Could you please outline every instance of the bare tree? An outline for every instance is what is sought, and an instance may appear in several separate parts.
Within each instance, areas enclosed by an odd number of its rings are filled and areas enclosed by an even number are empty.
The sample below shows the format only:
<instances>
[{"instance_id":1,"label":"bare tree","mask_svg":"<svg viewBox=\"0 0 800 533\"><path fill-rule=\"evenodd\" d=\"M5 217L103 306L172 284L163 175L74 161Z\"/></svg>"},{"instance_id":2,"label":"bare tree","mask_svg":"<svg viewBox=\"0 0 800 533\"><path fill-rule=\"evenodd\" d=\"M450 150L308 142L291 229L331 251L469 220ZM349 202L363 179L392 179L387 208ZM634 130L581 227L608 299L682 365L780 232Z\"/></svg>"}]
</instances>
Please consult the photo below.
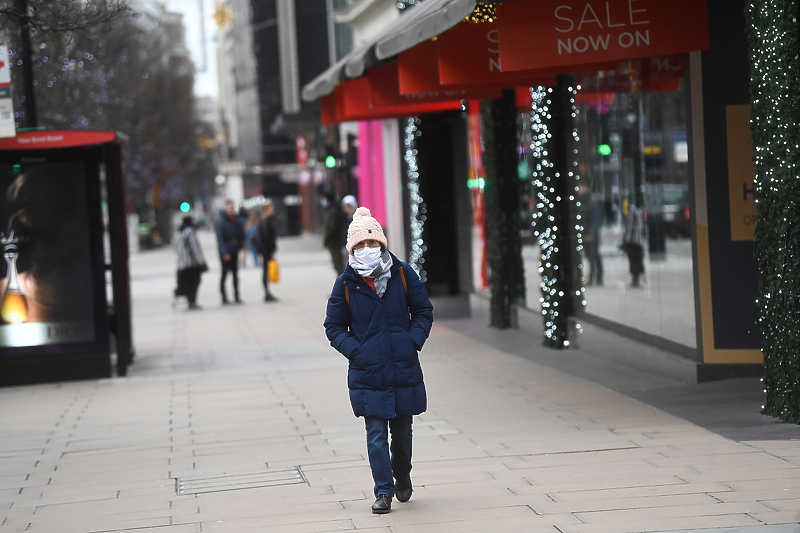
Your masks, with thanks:
<instances>
[{"instance_id":1,"label":"bare tree","mask_svg":"<svg viewBox=\"0 0 800 533\"><path fill-rule=\"evenodd\" d=\"M73 0L25 0L21 2L17 0L0 0L0 31L14 29L26 24L31 33L40 35L91 32L95 32L101 25L121 16L130 15L132 12L126 0L91 0L87 2L77 2ZM26 8L23 13L22 6Z\"/></svg>"},{"instance_id":2,"label":"bare tree","mask_svg":"<svg viewBox=\"0 0 800 533\"><path fill-rule=\"evenodd\" d=\"M95 34L51 35L36 40L32 56L33 84L41 126L57 129L112 129L123 133L130 139L125 148L126 181L132 206L144 219L160 223L162 236L169 237L166 214L183 200L192 199L206 187L213 191L214 168L210 148L198 141L209 136L210 128L198 120L193 92L194 70L188 57L175 53L160 22L146 17L123 17L104 23ZM12 69L12 83L22 73ZM23 104L15 94L15 104L19 110Z\"/></svg>"}]
</instances>

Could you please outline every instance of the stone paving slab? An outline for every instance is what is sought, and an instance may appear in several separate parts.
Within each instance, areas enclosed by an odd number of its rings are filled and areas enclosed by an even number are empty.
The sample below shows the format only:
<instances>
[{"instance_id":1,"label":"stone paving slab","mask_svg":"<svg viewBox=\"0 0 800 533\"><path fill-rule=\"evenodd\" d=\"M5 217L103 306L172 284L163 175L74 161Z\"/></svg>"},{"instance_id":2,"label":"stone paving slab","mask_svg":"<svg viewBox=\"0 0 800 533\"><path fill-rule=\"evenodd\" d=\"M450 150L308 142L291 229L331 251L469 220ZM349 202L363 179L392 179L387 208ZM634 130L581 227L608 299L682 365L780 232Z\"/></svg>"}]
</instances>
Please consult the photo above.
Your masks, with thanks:
<instances>
[{"instance_id":1,"label":"stone paving slab","mask_svg":"<svg viewBox=\"0 0 800 533\"><path fill-rule=\"evenodd\" d=\"M485 323L473 318L470 333L439 320L421 356L429 397L429 411L414 419L414 497L385 516L371 515L372 486L361 419L353 418L346 392L346 361L328 346L321 323L334 274L316 238L281 239L279 255L283 279L274 287L279 303L261 303L260 270L251 267L241 270L244 305L222 307L216 292L218 269L210 233L200 237L212 267L201 285L199 313L171 306L175 256L169 249L141 253L132 258L136 360L125 378L0 389L0 531L189 533L362 531L379 533L464 532L631 533L681 531L720 533L800 533L800 441L772 440L773 430L749 441L731 440L598 384L502 350L475 337ZM263 472L299 466L307 483L180 496L175 489L175 478ZM666 377L646 381L667 387ZM546 350L531 343L530 352Z\"/></svg>"}]
</instances>

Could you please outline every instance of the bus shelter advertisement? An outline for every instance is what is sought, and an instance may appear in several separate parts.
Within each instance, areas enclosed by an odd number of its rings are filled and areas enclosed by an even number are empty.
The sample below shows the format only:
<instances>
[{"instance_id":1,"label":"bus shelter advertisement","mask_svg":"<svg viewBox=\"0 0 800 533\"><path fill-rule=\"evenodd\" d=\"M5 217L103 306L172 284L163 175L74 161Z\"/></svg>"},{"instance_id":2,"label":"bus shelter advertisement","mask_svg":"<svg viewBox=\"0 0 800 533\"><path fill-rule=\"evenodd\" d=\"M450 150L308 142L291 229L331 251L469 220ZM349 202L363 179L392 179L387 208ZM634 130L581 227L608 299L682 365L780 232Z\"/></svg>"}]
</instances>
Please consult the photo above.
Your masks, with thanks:
<instances>
[{"instance_id":1,"label":"bus shelter advertisement","mask_svg":"<svg viewBox=\"0 0 800 533\"><path fill-rule=\"evenodd\" d=\"M42 161L0 164L0 241L3 257L0 267L0 349L20 347L90 342L95 340L95 305L85 162L80 160Z\"/></svg>"}]
</instances>

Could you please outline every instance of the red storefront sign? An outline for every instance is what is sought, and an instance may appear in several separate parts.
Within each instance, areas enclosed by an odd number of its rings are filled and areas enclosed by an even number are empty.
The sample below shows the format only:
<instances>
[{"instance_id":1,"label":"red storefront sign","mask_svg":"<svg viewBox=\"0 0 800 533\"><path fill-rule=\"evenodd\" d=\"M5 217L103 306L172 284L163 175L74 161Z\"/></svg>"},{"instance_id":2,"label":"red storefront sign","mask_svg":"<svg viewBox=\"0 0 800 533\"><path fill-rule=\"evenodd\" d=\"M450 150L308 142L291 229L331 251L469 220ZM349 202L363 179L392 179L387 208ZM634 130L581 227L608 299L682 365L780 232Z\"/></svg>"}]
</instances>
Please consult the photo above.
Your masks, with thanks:
<instances>
[{"instance_id":1,"label":"red storefront sign","mask_svg":"<svg viewBox=\"0 0 800 533\"><path fill-rule=\"evenodd\" d=\"M497 27L492 21L483 23L460 23L438 36L436 49L438 60L439 80L442 85L516 79L524 76L527 72L503 72L501 66L498 46Z\"/></svg>"},{"instance_id":2,"label":"red storefront sign","mask_svg":"<svg viewBox=\"0 0 800 533\"><path fill-rule=\"evenodd\" d=\"M599 101L613 101L613 93L644 92L657 92L676 91L680 89L680 82L685 73L683 53L677 55L648 58L621 62L617 70L583 74L576 76L576 83L580 88L575 98L576 102Z\"/></svg>"},{"instance_id":3,"label":"red storefront sign","mask_svg":"<svg viewBox=\"0 0 800 533\"><path fill-rule=\"evenodd\" d=\"M106 131L82 130L78 131L62 130L55 130L51 131L32 131L20 133L15 137L0 139L0 149L40 149L61 148L92 145L113 142L118 138L114 132Z\"/></svg>"},{"instance_id":4,"label":"red storefront sign","mask_svg":"<svg viewBox=\"0 0 800 533\"><path fill-rule=\"evenodd\" d=\"M675 55L654 57L649 58L649 72L651 81L673 80L683 78L685 74L684 54L673 54Z\"/></svg>"},{"instance_id":5,"label":"red storefront sign","mask_svg":"<svg viewBox=\"0 0 800 533\"><path fill-rule=\"evenodd\" d=\"M482 88L470 89L463 87L440 87L435 91L402 94L399 90L399 79L398 67L396 63L370 68L367 75L369 82L372 107L416 104L416 103L456 101L471 99L492 99L501 97L502 90L493 88Z\"/></svg>"},{"instance_id":6,"label":"red storefront sign","mask_svg":"<svg viewBox=\"0 0 800 533\"><path fill-rule=\"evenodd\" d=\"M436 47L436 42L428 40L420 43L410 49L399 54L398 61L399 90L401 94L415 94L438 91L440 87L438 75L438 63Z\"/></svg>"},{"instance_id":7,"label":"red storefront sign","mask_svg":"<svg viewBox=\"0 0 800 533\"><path fill-rule=\"evenodd\" d=\"M439 63L437 51L438 41L425 41L398 55L398 66L399 88L401 94L433 92L444 90L464 90L468 92L487 91L498 91L504 88L512 88L526 86L554 86L556 81L554 75L539 75L535 77L516 77L512 79L501 79L472 83L457 84L442 86L439 79ZM479 96L472 96L469 98L482 98Z\"/></svg>"},{"instance_id":8,"label":"red storefront sign","mask_svg":"<svg viewBox=\"0 0 800 533\"><path fill-rule=\"evenodd\" d=\"M455 84L502 82L514 86L518 80L548 77L567 73L615 69L618 65L617 61L597 64L569 66L541 69L504 71L501 64L497 26L495 22L484 22L480 23L461 23L441 34L436 41L436 49L439 71L439 81L442 85Z\"/></svg>"},{"instance_id":9,"label":"red storefront sign","mask_svg":"<svg viewBox=\"0 0 800 533\"><path fill-rule=\"evenodd\" d=\"M538 0L505 2L497 5L498 47L504 71L536 69L675 54L708 49L710 44L706 1L702 0Z\"/></svg>"},{"instance_id":10,"label":"red storefront sign","mask_svg":"<svg viewBox=\"0 0 800 533\"><path fill-rule=\"evenodd\" d=\"M411 116L441 111L461 109L461 100L432 102L420 102L398 105L374 105L368 77L364 77L341 83L335 87L334 92L321 98L321 113L322 123L326 125L350 121Z\"/></svg>"}]
</instances>

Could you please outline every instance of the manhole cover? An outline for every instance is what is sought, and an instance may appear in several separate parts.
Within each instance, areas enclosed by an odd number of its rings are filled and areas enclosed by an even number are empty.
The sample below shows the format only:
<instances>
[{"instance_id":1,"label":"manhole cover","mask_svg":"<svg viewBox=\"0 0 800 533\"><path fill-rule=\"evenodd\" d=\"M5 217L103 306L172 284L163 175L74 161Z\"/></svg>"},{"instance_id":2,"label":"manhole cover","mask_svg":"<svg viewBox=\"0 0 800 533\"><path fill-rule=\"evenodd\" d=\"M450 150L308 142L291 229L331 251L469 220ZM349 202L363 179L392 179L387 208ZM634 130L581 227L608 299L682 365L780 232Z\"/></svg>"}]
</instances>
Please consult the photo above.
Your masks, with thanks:
<instances>
[{"instance_id":1,"label":"manhole cover","mask_svg":"<svg viewBox=\"0 0 800 533\"><path fill-rule=\"evenodd\" d=\"M177 478L176 490L178 495L196 494L265 487L304 483L307 482L298 466L285 469L276 469L260 472L233 474L227 474L215 476L189 478L187 477Z\"/></svg>"}]
</instances>

